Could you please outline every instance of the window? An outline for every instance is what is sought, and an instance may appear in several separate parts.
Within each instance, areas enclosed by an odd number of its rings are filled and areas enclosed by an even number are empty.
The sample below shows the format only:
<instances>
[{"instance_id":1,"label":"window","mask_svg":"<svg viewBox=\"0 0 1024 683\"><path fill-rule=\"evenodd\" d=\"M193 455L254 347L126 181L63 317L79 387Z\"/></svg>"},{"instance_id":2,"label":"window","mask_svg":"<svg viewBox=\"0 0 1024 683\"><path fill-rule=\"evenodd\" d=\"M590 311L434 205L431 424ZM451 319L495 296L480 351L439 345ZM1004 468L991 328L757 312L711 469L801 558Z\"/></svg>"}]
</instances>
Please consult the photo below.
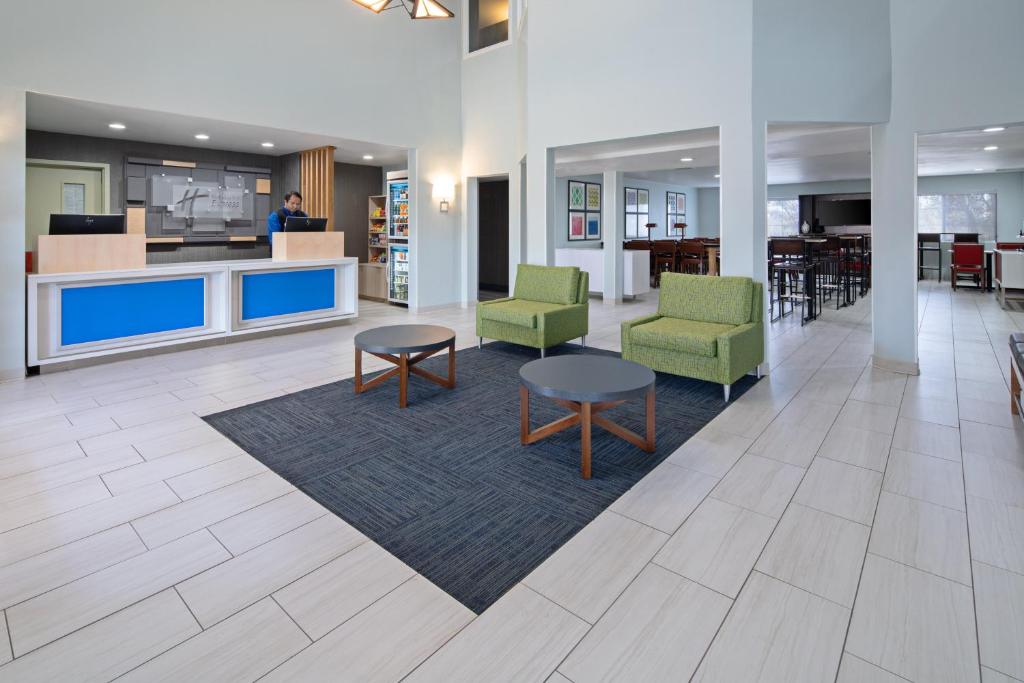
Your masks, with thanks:
<instances>
[{"instance_id":1,"label":"window","mask_svg":"<svg viewBox=\"0 0 1024 683\"><path fill-rule=\"evenodd\" d=\"M649 190L633 188L625 187L625 235L626 239L649 238L649 234L646 226L649 222Z\"/></svg>"},{"instance_id":2,"label":"window","mask_svg":"<svg viewBox=\"0 0 1024 683\"><path fill-rule=\"evenodd\" d=\"M794 236L799 234L799 199L769 199L767 203L767 232L769 237L777 237Z\"/></svg>"},{"instance_id":3,"label":"window","mask_svg":"<svg viewBox=\"0 0 1024 683\"><path fill-rule=\"evenodd\" d=\"M509 0L469 0L468 27L468 52L472 52L507 41L509 36Z\"/></svg>"},{"instance_id":4,"label":"window","mask_svg":"<svg viewBox=\"0 0 1024 683\"><path fill-rule=\"evenodd\" d=\"M686 225L686 193L666 192L666 235L671 236L684 236L684 227L676 227L676 225Z\"/></svg>"},{"instance_id":5,"label":"window","mask_svg":"<svg viewBox=\"0 0 1024 683\"><path fill-rule=\"evenodd\" d=\"M996 193L976 193L919 195L918 211L918 233L979 233L979 240L994 240L996 233Z\"/></svg>"}]
</instances>

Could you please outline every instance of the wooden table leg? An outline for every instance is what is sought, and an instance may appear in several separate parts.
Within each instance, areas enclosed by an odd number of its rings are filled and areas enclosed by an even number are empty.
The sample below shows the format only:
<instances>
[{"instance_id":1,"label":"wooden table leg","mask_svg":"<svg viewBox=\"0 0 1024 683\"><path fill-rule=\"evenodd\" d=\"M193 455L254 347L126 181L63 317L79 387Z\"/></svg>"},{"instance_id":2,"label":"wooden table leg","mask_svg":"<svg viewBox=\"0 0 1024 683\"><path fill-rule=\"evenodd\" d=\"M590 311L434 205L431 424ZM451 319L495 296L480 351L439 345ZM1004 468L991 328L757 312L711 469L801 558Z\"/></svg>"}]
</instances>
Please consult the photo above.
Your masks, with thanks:
<instances>
[{"instance_id":1,"label":"wooden table leg","mask_svg":"<svg viewBox=\"0 0 1024 683\"><path fill-rule=\"evenodd\" d=\"M649 390L646 397L646 450L649 454L655 451L655 389L653 385Z\"/></svg>"},{"instance_id":2,"label":"wooden table leg","mask_svg":"<svg viewBox=\"0 0 1024 683\"><path fill-rule=\"evenodd\" d=\"M525 385L520 385L520 436L522 445L527 445L529 442L529 392Z\"/></svg>"},{"instance_id":3,"label":"wooden table leg","mask_svg":"<svg viewBox=\"0 0 1024 683\"><path fill-rule=\"evenodd\" d=\"M448 370L449 388L454 388L456 381L456 369L455 346L454 338L448 348Z\"/></svg>"},{"instance_id":4,"label":"wooden table leg","mask_svg":"<svg viewBox=\"0 0 1024 683\"><path fill-rule=\"evenodd\" d=\"M400 353L400 385L399 408L407 408L407 400L409 377L409 366L408 362L409 358L409 353Z\"/></svg>"},{"instance_id":5,"label":"wooden table leg","mask_svg":"<svg viewBox=\"0 0 1024 683\"><path fill-rule=\"evenodd\" d=\"M354 377L355 379L354 388L356 395L362 392L362 353L361 349L357 348L355 350L355 373Z\"/></svg>"},{"instance_id":6,"label":"wooden table leg","mask_svg":"<svg viewBox=\"0 0 1024 683\"><path fill-rule=\"evenodd\" d=\"M583 479L591 479L591 448L592 404L589 402L581 402L581 474Z\"/></svg>"}]
</instances>

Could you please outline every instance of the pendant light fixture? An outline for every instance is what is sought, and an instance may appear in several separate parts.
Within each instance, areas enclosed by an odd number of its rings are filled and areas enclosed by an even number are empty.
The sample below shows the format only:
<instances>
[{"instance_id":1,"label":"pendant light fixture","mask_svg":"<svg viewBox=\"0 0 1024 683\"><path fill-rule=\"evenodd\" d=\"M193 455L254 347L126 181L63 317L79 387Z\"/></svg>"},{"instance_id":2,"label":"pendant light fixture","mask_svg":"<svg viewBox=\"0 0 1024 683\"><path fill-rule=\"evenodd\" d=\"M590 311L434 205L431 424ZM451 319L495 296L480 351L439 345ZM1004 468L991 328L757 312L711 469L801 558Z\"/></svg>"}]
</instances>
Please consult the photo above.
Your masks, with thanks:
<instances>
[{"instance_id":1,"label":"pendant light fixture","mask_svg":"<svg viewBox=\"0 0 1024 683\"><path fill-rule=\"evenodd\" d=\"M385 10L403 7L412 19L442 19L451 18L455 15L437 0L352 0L358 4L378 14Z\"/></svg>"}]
</instances>

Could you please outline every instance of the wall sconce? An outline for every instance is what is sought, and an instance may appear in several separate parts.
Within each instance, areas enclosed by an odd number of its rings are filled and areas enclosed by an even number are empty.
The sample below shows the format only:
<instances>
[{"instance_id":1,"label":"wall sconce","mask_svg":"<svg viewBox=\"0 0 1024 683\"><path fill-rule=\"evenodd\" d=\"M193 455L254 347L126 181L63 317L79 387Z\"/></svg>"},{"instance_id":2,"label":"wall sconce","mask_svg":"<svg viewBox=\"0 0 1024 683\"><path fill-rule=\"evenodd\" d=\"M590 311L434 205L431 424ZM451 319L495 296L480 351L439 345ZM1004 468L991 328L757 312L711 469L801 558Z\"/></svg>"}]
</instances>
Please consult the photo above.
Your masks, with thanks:
<instances>
[{"instance_id":1,"label":"wall sconce","mask_svg":"<svg viewBox=\"0 0 1024 683\"><path fill-rule=\"evenodd\" d=\"M436 180L433 185L432 192L432 196L435 201L439 201L439 209L441 213L448 213L450 208L450 201L454 198L455 192L455 182L453 178L449 177L443 177Z\"/></svg>"}]
</instances>

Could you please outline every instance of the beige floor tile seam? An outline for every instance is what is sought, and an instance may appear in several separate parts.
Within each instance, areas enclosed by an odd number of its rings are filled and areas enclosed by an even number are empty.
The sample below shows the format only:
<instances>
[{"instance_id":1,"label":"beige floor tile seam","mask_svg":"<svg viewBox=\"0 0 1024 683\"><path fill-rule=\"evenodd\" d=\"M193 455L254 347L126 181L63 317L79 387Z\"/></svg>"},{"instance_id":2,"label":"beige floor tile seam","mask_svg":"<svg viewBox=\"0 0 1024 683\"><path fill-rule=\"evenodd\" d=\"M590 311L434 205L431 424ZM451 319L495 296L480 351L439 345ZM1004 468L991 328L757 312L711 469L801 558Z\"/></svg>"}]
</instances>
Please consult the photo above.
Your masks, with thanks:
<instances>
[{"instance_id":1,"label":"beige floor tile seam","mask_svg":"<svg viewBox=\"0 0 1024 683\"><path fill-rule=\"evenodd\" d=\"M8 617L6 608L3 612L4 623L6 631L8 643L7 642L8 651L11 655L12 659L11 660L13 663L14 659L13 639L11 635L10 623ZM1 666L0 670L2 670Z\"/></svg>"},{"instance_id":2,"label":"beige floor tile seam","mask_svg":"<svg viewBox=\"0 0 1024 683\"><path fill-rule=\"evenodd\" d=\"M143 597L109 613L100 618L83 625L67 633L66 633L55 639L42 644L30 650L26 651L15 657L15 659L20 659L54 643L64 639L82 630L100 622L114 615L122 612L164 591L167 588L162 588L154 593L144 596ZM172 586L177 591L177 585L194 577L204 572L219 566L225 562L232 558L229 558L222 561L184 578L179 583ZM76 581L96 573L98 572L93 572L78 579ZM104 569L108 569L122 563L116 563ZM40 595L44 595L50 592L52 592L49 590L39 594ZM12 654L13 652L13 640L12 642ZM130 561L128 560L124 560L121 562ZM184 604L188 607L187 603ZM6 608L5 610L5 616L6 614ZM195 618L193 613L193 618ZM10 632L9 627L8 630Z\"/></svg>"},{"instance_id":3,"label":"beige floor tile seam","mask_svg":"<svg viewBox=\"0 0 1024 683\"><path fill-rule=\"evenodd\" d=\"M297 577L293 580L275 589L266 595L263 595L252 601L243 605L234 611L215 622L210 623L204 630L205 631L218 625L242 611L271 596L275 593L306 577L310 574L320 569L327 564L336 560L351 552L357 548L361 547L367 543L373 543L372 539L366 538L367 539L350 548L342 552L335 555L332 554L325 562L314 567L309 571ZM271 539L249 549L237 556L233 555L222 562L212 566L193 576L195 576L214 569L225 563L251 552L271 542L276 539ZM285 533L280 535L276 538L292 533L301 528L313 523L327 515L323 515L315 519L307 522ZM194 577L189 577L175 584L175 588L185 582ZM223 547L223 544L214 536L217 543ZM285 610L286 613L294 622L294 618ZM414 571L414 578L420 575ZM224 548L230 554L230 551ZM208 528L204 527L208 532ZM421 577L426 580L426 577Z\"/></svg>"},{"instance_id":4,"label":"beige floor tile seam","mask_svg":"<svg viewBox=\"0 0 1024 683\"><path fill-rule=\"evenodd\" d=\"M580 638L576 643L546 676L545 681L549 678L556 672L565 677L566 679L571 680L559 671L560 667L564 664L600 621L603 618L634 583L647 567L652 563L648 562L628 583L609 605L603 613L592 623L583 618L523 583L518 584L539 596L546 601L575 616L588 626L587 630L582 634Z\"/></svg>"},{"instance_id":5,"label":"beige floor tile seam","mask_svg":"<svg viewBox=\"0 0 1024 683\"><path fill-rule=\"evenodd\" d=\"M311 642L308 646L300 650L281 662L271 670L263 674L257 681L261 680L286 664L286 663L299 656L315 643L322 640L357 616L363 613L381 600L409 582L414 580L421 575L415 573L407 579L401 582L372 602L353 614L348 618L328 631L320 638ZM476 617L465 624L466 625L459 629L447 640L433 652L414 667L414 670L431 657L466 627L474 622ZM282 607L288 617L294 621L294 618ZM275 604L281 605L275 600ZM407 676L412 674L411 670Z\"/></svg>"},{"instance_id":6,"label":"beige floor tile seam","mask_svg":"<svg viewBox=\"0 0 1024 683\"><path fill-rule=\"evenodd\" d=\"M268 468L268 471L262 471L240 479L223 484L217 487L204 492L197 496L188 499L188 501L196 500L204 496L214 493L223 489L249 480L258 477L265 475L269 472L274 472ZM205 465L202 467L196 468L195 470L191 470L187 472L183 472L163 480L161 480L158 482L150 482L153 483L161 483L165 484L168 488L174 495L178 497L180 502L183 503L188 502L180 496L169 483L171 479L173 479L184 474L188 474L206 468L212 465ZM122 493L129 493L143 487L139 486L134 489L130 489ZM246 453L244 453L254 460L256 459ZM240 455L233 457L241 457ZM168 507L163 509L169 509ZM149 514L155 514L154 512ZM134 522L136 520L130 520ZM176 538L171 540L177 540ZM286 493L282 495L287 495ZM253 507L258 507L257 505ZM239 512L235 514L240 514ZM217 521L222 521L221 519ZM262 505L263 503L259 504Z\"/></svg>"},{"instance_id":7,"label":"beige floor tile seam","mask_svg":"<svg viewBox=\"0 0 1024 683\"><path fill-rule=\"evenodd\" d=\"M100 501L91 501L76 507L60 511L48 516L33 520L25 524L7 529L0 533L0 538L2 538L3 534L18 530L39 522L64 514L78 510L82 508ZM101 484L102 483L109 494L109 488L107 488L105 482L104 483L99 475L92 475L91 477L86 477L85 479L70 483L80 483L83 481L87 481L93 477L95 477L100 480ZM112 495L109 497L113 497Z\"/></svg>"},{"instance_id":8,"label":"beige floor tile seam","mask_svg":"<svg viewBox=\"0 0 1024 683\"><path fill-rule=\"evenodd\" d=\"M882 671L884 671L894 677L902 681L908 681L908 683L915 683L914 681L889 670L877 664L872 663L865 659L849 652L844 649L841 657L848 657L856 659ZM840 661L840 672L842 668L842 661ZM837 681L838 679L838 672L837 674Z\"/></svg>"}]
</instances>

